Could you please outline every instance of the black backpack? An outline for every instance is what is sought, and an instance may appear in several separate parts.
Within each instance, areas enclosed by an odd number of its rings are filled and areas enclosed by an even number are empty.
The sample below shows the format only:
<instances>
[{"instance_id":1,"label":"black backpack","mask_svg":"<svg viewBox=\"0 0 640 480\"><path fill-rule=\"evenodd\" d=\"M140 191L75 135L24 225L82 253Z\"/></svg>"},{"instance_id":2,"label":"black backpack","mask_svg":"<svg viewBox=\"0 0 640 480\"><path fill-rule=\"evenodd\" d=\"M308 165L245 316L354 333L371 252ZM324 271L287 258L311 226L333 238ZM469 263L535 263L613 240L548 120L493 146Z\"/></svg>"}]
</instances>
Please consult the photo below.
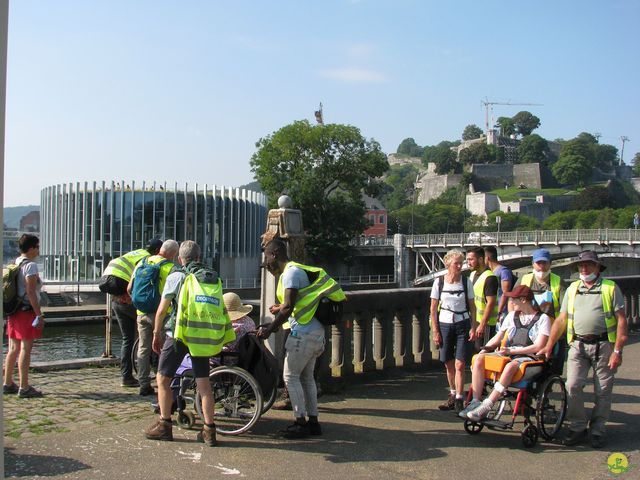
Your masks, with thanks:
<instances>
[{"instance_id":1,"label":"black backpack","mask_svg":"<svg viewBox=\"0 0 640 480\"><path fill-rule=\"evenodd\" d=\"M462 276L461 277L461 281L463 288L463 293L465 301L466 309L467 312L470 312L468 294L467 278ZM440 295L442 294L444 285L444 279L445 275L441 275L437 280L439 289L438 290ZM440 297L437 298L440 300Z\"/></svg>"}]
</instances>

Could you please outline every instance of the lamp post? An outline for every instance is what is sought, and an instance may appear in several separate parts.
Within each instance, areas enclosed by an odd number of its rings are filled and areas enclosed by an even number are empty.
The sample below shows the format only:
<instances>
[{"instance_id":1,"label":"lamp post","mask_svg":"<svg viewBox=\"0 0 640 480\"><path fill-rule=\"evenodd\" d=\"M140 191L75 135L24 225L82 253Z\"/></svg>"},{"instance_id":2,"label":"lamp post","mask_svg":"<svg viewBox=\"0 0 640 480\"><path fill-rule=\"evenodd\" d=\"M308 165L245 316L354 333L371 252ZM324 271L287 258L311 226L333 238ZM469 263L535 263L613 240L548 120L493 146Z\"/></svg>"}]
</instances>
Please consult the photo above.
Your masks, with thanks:
<instances>
[{"instance_id":1,"label":"lamp post","mask_svg":"<svg viewBox=\"0 0 640 480\"><path fill-rule=\"evenodd\" d=\"M417 186L420 174L418 173L417 172L416 177L413 186L412 204L411 211L411 244L413 247L414 243L414 211L416 200L416 198Z\"/></svg>"},{"instance_id":2,"label":"lamp post","mask_svg":"<svg viewBox=\"0 0 640 480\"><path fill-rule=\"evenodd\" d=\"M496 240L498 243L499 239L500 229L501 219L501 215L500 217L499 215L495 217L497 225L497 236Z\"/></svg>"}]
</instances>

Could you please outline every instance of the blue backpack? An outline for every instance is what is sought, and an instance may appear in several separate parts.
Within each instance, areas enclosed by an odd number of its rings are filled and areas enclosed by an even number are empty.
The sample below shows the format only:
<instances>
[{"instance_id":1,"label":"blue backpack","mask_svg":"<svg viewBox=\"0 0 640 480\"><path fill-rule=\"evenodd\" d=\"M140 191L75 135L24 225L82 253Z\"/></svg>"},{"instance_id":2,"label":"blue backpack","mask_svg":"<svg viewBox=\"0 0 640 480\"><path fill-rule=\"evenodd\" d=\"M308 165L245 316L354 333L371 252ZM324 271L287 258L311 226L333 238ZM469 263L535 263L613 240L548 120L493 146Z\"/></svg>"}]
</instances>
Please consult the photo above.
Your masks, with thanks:
<instances>
[{"instance_id":1,"label":"blue backpack","mask_svg":"<svg viewBox=\"0 0 640 480\"><path fill-rule=\"evenodd\" d=\"M131 296L132 302L136 309L145 313L152 313L156 311L160 302L161 297L160 286L160 273L161 267L169 261L165 259L158 263L149 263L147 257L142 260L140 265L135 271L132 291Z\"/></svg>"}]
</instances>

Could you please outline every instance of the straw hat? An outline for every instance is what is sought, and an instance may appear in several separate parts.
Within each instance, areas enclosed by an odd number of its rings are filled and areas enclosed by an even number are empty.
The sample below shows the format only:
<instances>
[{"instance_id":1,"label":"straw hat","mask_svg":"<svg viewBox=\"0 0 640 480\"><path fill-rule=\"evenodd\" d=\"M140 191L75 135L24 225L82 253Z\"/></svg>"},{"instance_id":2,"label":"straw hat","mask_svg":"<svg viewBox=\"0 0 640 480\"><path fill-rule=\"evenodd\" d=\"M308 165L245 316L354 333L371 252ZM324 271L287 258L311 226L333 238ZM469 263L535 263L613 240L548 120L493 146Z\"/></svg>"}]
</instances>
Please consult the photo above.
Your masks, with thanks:
<instances>
[{"instance_id":1,"label":"straw hat","mask_svg":"<svg viewBox=\"0 0 640 480\"><path fill-rule=\"evenodd\" d=\"M254 306L248 305L243 305L241 299L237 294L232 292L228 292L223 295L223 300L231 321L234 321L240 318L249 314L252 310Z\"/></svg>"}]
</instances>

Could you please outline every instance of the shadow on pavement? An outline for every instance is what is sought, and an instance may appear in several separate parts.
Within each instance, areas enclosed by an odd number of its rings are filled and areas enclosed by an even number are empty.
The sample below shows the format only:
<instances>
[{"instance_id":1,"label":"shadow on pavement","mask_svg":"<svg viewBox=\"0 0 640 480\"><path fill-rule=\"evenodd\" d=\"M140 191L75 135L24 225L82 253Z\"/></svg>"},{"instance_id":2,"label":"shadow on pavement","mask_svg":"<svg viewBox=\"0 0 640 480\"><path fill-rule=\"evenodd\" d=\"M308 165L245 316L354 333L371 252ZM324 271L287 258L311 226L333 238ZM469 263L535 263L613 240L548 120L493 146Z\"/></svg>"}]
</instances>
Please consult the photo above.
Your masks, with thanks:
<instances>
[{"instance_id":1,"label":"shadow on pavement","mask_svg":"<svg viewBox=\"0 0 640 480\"><path fill-rule=\"evenodd\" d=\"M65 457L57 456L26 454L17 454L13 453L12 448L5 448L4 452L5 470L5 478L14 478L40 476L41 477L51 477L91 469L92 467L79 461Z\"/></svg>"}]
</instances>

